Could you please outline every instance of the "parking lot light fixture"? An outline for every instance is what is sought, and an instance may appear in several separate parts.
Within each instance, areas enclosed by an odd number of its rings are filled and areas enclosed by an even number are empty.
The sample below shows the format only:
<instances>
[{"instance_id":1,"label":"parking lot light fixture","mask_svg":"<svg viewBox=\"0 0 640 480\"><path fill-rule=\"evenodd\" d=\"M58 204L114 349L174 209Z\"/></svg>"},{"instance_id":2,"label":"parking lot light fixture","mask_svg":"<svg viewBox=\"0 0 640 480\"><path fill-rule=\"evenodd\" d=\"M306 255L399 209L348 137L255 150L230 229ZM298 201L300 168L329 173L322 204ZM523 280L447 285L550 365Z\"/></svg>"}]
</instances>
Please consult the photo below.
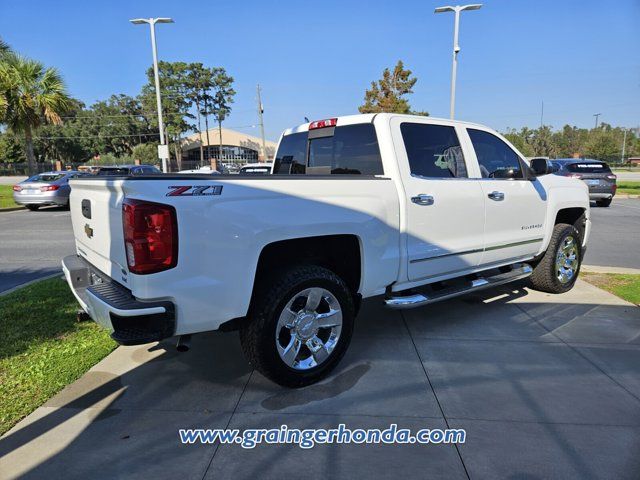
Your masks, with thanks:
<instances>
[{"instance_id":1,"label":"parking lot light fixture","mask_svg":"<svg viewBox=\"0 0 640 480\"><path fill-rule=\"evenodd\" d=\"M483 4L467 4L469 5L457 6L447 6L437 7L434 13L454 12L455 16L454 27L453 58L451 85L450 106L450 118L454 120L455 98L456 79L457 69L457 54L459 53L460 49L458 42L459 22L460 12L467 10L477 10L481 8Z\"/></svg>"},{"instance_id":2,"label":"parking lot light fixture","mask_svg":"<svg viewBox=\"0 0 640 480\"><path fill-rule=\"evenodd\" d=\"M174 23L173 19L166 17L158 17L156 18L150 18L146 19L142 18L135 19L131 19L130 22L137 25L144 24L149 24L150 28L152 49L154 74L155 85L157 106L158 124L160 141L159 155L162 163L162 171L167 174L167 161L168 159L166 153L160 154L160 152L167 152L165 139L162 110L158 65L158 60L155 33L155 23Z\"/></svg>"}]
</instances>

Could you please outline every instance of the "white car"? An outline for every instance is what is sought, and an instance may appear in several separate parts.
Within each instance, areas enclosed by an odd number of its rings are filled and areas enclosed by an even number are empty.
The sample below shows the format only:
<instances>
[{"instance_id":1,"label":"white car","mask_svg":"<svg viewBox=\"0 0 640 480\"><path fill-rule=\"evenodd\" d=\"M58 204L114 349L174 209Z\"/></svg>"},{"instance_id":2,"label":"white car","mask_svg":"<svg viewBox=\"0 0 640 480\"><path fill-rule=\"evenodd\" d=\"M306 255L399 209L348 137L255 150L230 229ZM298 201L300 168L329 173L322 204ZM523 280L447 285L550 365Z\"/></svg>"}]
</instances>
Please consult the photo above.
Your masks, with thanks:
<instances>
[{"instance_id":1,"label":"white car","mask_svg":"<svg viewBox=\"0 0 640 480\"><path fill-rule=\"evenodd\" d=\"M77 254L63 259L64 274L83 309L121 344L139 344L179 335L184 343L190 334L213 330L239 330L243 348L252 366L277 383L295 387L310 384L326 376L341 359L349 344L361 299L378 296L389 308L412 308L529 276L534 289L560 294L574 287L590 231L588 190L582 181L548 174L545 160L528 162L504 137L483 125L399 114L366 114L316 121L285 131L280 140L271 175L203 177L187 175L93 178L72 179L71 210Z\"/></svg>"},{"instance_id":2,"label":"white car","mask_svg":"<svg viewBox=\"0 0 640 480\"><path fill-rule=\"evenodd\" d=\"M221 174L217 170L213 170L210 166L203 166L196 169L191 169L181 170L177 173L184 174Z\"/></svg>"}]
</instances>

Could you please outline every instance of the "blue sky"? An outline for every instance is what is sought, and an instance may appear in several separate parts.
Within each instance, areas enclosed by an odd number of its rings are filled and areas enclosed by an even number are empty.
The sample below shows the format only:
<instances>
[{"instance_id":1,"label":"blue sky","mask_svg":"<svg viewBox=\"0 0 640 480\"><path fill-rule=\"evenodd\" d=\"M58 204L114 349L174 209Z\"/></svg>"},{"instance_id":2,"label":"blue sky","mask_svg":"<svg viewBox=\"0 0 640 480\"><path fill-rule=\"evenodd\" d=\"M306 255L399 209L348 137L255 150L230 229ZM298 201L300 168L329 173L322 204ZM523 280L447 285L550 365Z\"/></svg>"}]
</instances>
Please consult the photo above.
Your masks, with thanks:
<instances>
[{"instance_id":1,"label":"blue sky","mask_svg":"<svg viewBox=\"0 0 640 480\"><path fill-rule=\"evenodd\" d=\"M447 1L377 0L260 1L119 1L97 2L72 0L57 2L4 0L0 5L0 35L17 51L60 69L72 95L88 103L116 93L137 94L145 80L145 70L151 63L148 27L129 25L128 18L171 15L177 23L158 27L159 58L170 61L199 61L211 66L224 66L236 81L236 104L226 126L257 135L255 105L255 84L262 84L267 138L275 139L284 128L303 122L305 115L312 120L358 112L366 86L400 58L419 78L410 101L413 108L441 117L448 116L453 14L433 14L433 9ZM485 0L482 10L462 13L461 25L456 118L486 124L503 131L506 127L539 126L541 103L544 99L544 122L557 128L567 123L587 128L594 124L593 113L601 113L601 121L634 128L640 124L640 0L547 0Z\"/></svg>"}]
</instances>

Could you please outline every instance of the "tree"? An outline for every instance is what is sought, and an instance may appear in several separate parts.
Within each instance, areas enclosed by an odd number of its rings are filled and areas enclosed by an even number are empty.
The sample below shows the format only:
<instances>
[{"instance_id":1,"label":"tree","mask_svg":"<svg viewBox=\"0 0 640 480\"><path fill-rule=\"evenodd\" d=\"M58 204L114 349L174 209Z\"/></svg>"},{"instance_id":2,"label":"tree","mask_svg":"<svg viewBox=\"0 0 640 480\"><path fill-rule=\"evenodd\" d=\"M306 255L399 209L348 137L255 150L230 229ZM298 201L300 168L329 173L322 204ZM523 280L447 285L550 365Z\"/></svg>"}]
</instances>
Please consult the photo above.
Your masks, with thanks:
<instances>
[{"instance_id":1,"label":"tree","mask_svg":"<svg viewBox=\"0 0 640 480\"><path fill-rule=\"evenodd\" d=\"M8 88L7 79L0 76L0 123L3 123L3 119L6 112L8 99L7 98L7 92ZM0 62L4 56L10 54L11 52L9 45L0 38Z\"/></svg>"},{"instance_id":2,"label":"tree","mask_svg":"<svg viewBox=\"0 0 640 480\"><path fill-rule=\"evenodd\" d=\"M222 123L231 112L231 105L234 101L235 91L233 87L234 78L228 75L223 67L216 67L212 69L213 81L213 94L211 104L210 112L214 117L218 124L219 130L219 159L222 160L223 143L222 136ZM218 166L214 163L213 168Z\"/></svg>"},{"instance_id":3,"label":"tree","mask_svg":"<svg viewBox=\"0 0 640 480\"><path fill-rule=\"evenodd\" d=\"M207 146L209 146L208 111L208 106L211 102L212 98L208 93L213 86L213 77L211 69L206 68L202 63L190 63L187 74L187 97L191 103L195 107L197 123L197 130L199 134L200 144L200 161L204 164L204 158L201 117L204 116L206 125Z\"/></svg>"},{"instance_id":4,"label":"tree","mask_svg":"<svg viewBox=\"0 0 640 480\"><path fill-rule=\"evenodd\" d=\"M179 169L181 158L181 135L194 128L187 120L195 118L190 112L191 102L188 96L189 89L188 64L184 62L170 62L160 61L158 65L165 132L167 139L167 144L173 143L175 159ZM145 111L149 113L153 126L157 129L158 124L156 115L151 116L150 112L156 112L156 104L154 74L153 68L151 66L147 71L148 83L143 87L140 99Z\"/></svg>"},{"instance_id":5,"label":"tree","mask_svg":"<svg viewBox=\"0 0 640 480\"><path fill-rule=\"evenodd\" d=\"M158 163L158 158L157 145L152 143L143 143L136 145L133 149L132 156L134 160L138 160L142 164L147 164L154 165Z\"/></svg>"},{"instance_id":6,"label":"tree","mask_svg":"<svg viewBox=\"0 0 640 480\"><path fill-rule=\"evenodd\" d=\"M65 86L59 73L53 68L46 68L39 62L13 54L4 54L0 66L0 80L6 101L6 108L2 121L15 133L23 133L25 138L25 147L30 176L34 173L36 160L33 147L33 133L41 125L49 123L58 125L62 123L62 115L69 109L70 99L66 92Z\"/></svg>"},{"instance_id":7,"label":"tree","mask_svg":"<svg viewBox=\"0 0 640 480\"><path fill-rule=\"evenodd\" d=\"M409 114L411 113L423 115L428 115L428 112L412 112L408 100L404 97L414 91L412 89L418 79L411 76L412 72L404 67L403 62L399 60L392 72L387 68L384 69L382 78L376 82L371 82L371 88L365 91L365 98L364 104L359 107L360 113L378 113L383 112Z\"/></svg>"},{"instance_id":8,"label":"tree","mask_svg":"<svg viewBox=\"0 0 640 480\"><path fill-rule=\"evenodd\" d=\"M23 162L24 155L20 140L16 135L9 131L0 133L0 163L18 163Z\"/></svg>"}]
</instances>

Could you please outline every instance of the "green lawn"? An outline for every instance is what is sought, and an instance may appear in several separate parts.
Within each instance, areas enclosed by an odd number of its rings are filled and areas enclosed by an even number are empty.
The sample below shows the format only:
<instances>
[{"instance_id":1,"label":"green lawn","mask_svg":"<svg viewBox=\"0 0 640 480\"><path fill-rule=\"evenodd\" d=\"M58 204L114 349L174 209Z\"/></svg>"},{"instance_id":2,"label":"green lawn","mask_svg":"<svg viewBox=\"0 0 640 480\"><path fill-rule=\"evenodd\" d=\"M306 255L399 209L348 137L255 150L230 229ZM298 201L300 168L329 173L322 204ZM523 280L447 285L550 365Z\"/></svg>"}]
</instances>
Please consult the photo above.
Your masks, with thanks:
<instances>
[{"instance_id":1,"label":"green lawn","mask_svg":"<svg viewBox=\"0 0 640 480\"><path fill-rule=\"evenodd\" d=\"M628 181L622 181L617 183L618 187L617 189L617 193L628 194L640 194L640 182Z\"/></svg>"},{"instance_id":2,"label":"green lawn","mask_svg":"<svg viewBox=\"0 0 640 480\"><path fill-rule=\"evenodd\" d=\"M640 305L640 274L620 274L598 273L588 273L582 272L581 276L584 280L621 298L637 305Z\"/></svg>"},{"instance_id":3,"label":"green lawn","mask_svg":"<svg viewBox=\"0 0 640 480\"><path fill-rule=\"evenodd\" d=\"M4 433L20 420L45 402L64 387L77 379L116 347L106 331L92 322L76 322L77 303L66 283L57 277L25 287L0 298L0 434Z\"/></svg>"},{"instance_id":4,"label":"green lawn","mask_svg":"<svg viewBox=\"0 0 640 480\"><path fill-rule=\"evenodd\" d=\"M13 201L13 195L12 185L0 185L0 208L14 207L18 205Z\"/></svg>"}]
</instances>

